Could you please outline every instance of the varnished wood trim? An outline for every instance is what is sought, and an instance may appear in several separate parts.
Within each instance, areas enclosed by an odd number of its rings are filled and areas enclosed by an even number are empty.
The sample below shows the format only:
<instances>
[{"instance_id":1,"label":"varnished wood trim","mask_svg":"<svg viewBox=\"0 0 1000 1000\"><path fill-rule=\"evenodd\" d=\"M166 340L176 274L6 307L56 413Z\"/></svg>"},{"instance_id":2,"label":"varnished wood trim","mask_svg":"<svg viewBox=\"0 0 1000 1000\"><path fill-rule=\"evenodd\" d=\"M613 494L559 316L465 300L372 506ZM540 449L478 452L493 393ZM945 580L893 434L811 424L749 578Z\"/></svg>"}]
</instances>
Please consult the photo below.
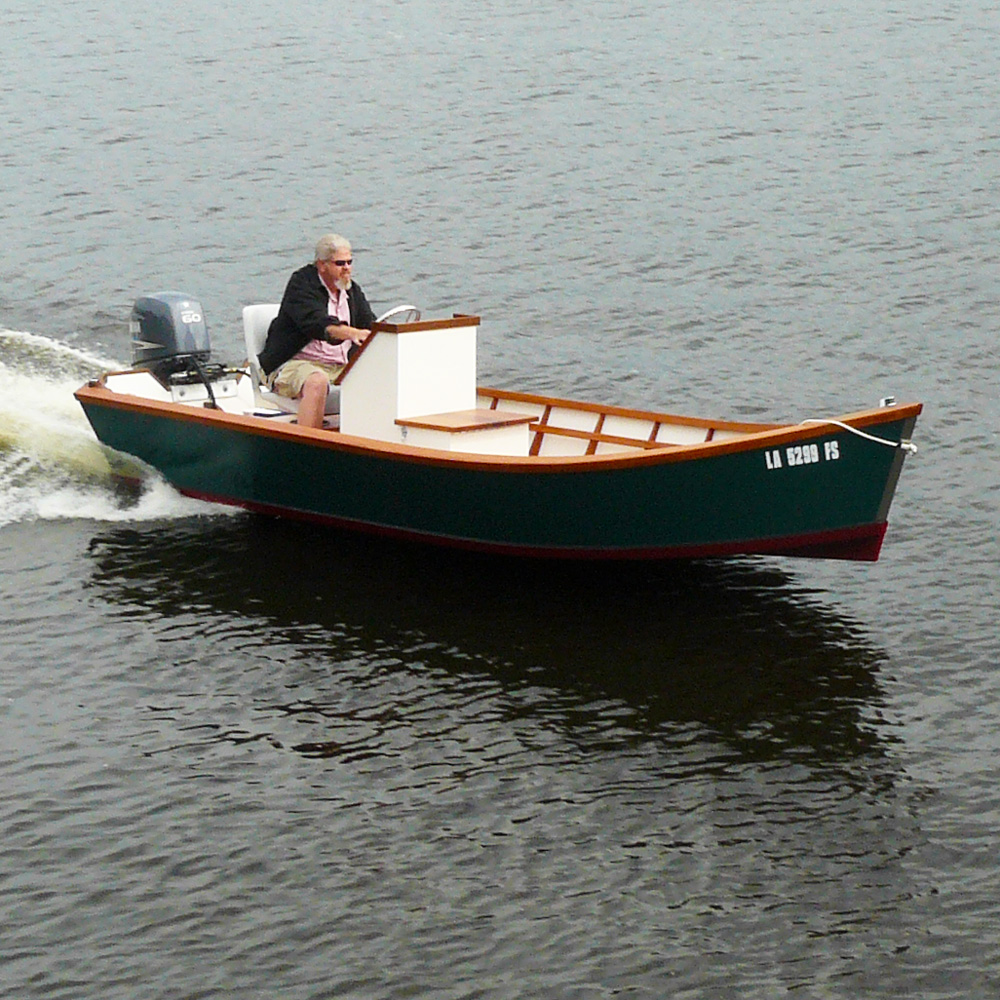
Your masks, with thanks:
<instances>
[{"instance_id":1,"label":"varnished wood trim","mask_svg":"<svg viewBox=\"0 0 1000 1000\"><path fill-rule=\"evenodd\" d=\"M467 410L457 411L395 419L396 425L452 432L471 431L530 423L536 419L533 415L487 409L478 408Z\"/></svg>"},{"instance_id":2,"label":"varnished wood trim","mask_svg":"<svg viewBox=\"0 0 1000 1000\"><path fill-rule=\"evenodd\" d=\"M166 420L207 424L236 432L288 440L323 448L330 448L382 460L398 460L438 466L516 474L584 474L592 470L612 471L651 464L707 460L723 455L780 446L844 432L834 424L826 423L781 425L737 438L725 438L699 444L666 446L641 451L568 456L499 456L458 453L385 442L248 415L152 400L113 391L88 382L73 394L82 404L134 412ZM922 412L923 403L906 403L836 416L832 419L877 432L878 425L914 419ZM480 395L487 396L496 390L480 389ZM654 420L654 413L642 415Z\"/></svg>"},{"instance_id":3,"label":"varnished wood trim","mask_svg":"<svg viewBox=\"0 0 1000 1000\"><path fill-rule=\"evenodd\" d=\"M581 411L594 412L643 420L658 420L663 423L704 428L724 429L749 433L778 429L784 425L773 423L741 422L721 420L714 418L701 418L601 404L568 400L560 398L487 387L481 387L478 392L482 395L513 402L523 402Z\"/></svg>"},{"instance_id":4,"label":"varnished wood trim","mask_svg":"<svg viewBox=\"0 0 1000 1000\"><path fill-rule=\"evenodd\" d=\"M598 416L591 439L586 450L586 454L591 455L595 454L600 440L602 440L601 432L604 424L606 414L602 411Z\"/></svg>"},{"instance_id":5,"label":"varnished wood trim","mask_svg":"<svg viewBox=\"0 0 1000 1000\"><path fill-rule=\"evenodd\" d=\"M536 432L529 449L529 456L538 456L542 441L543 436L541 432ZM546 405L542 415L538 422L538 427L544 427L547 423L551 413L552 405Z\"/></svg>"},{"instance_id":6,"label":"varnished wood trim","mask_svg":"<svg viewBox=\"0 0 1000 1000\"><path fill-rule=\"evenodd\" d=\"M355 365L362 354L375 337L374 330L358 347L357 351L350 355L347 363L339 374L333 381L333 385L341 385L343 381L349 372Z\"/></svg>"},{"instance_id":7,"label":"varnished wood trim","mask_svg":"<svg viewBox=\"0 0 1000 1000\"><path fill-rule=\"evenodd\" d=\"M614 444L632 447L638 449L662 449L684 447L680 445L600 433L596 431L589 431L563 427L556 425L542 425L537 423L529 425L529 429L534 431L540 436L547 434L556 436L587 440L593 443L593 451L589 447L585 454L592 455L596 453L596 445L600 443Z\"/></svg>"},{"instance_id":8,"label":"varnished wood trim","mask_svg":"<svg viewBox=\"0 0 1000 1000\"><path fill-rule=\"evenodd\" d=\"M400 334L440 329L460 328L479 325L481 320L480 316L472 315L454 314L450 319L444 318L406 323L375 323L372 328L373 332L386 332L396 334Z\"/></svg>"}]
</instances>

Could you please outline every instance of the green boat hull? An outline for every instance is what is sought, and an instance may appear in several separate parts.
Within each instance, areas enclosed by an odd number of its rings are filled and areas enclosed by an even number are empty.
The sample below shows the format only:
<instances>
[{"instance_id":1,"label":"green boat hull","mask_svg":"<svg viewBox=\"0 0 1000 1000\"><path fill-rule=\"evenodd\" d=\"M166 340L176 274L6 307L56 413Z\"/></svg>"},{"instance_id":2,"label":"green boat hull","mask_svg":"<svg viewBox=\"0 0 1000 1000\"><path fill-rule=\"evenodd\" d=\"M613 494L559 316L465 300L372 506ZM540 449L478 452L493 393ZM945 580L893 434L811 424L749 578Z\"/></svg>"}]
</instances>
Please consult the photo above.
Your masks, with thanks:
<instances>
[{"instance_id":1,"label":"green boat hull","mask_svg":"<svg viewBox=\"0 0 1000 1000\"><path fill-rule=\"evenodd\" d=\"M364 439L299 429L258 418L235 418L208 410L183 412L86 387L76 393L100 441L153 467L182 494L270 514L310 519L353 529L441 544L529 556L596 559L685 558L761 553L873 560L878 557L905 451L885 445L909 438L916 413L886 414L866 437L826 424L753 435L752 441L585 461L529 459L499 460L395 447L366 446Z\"/></svg>"}]
</instances>

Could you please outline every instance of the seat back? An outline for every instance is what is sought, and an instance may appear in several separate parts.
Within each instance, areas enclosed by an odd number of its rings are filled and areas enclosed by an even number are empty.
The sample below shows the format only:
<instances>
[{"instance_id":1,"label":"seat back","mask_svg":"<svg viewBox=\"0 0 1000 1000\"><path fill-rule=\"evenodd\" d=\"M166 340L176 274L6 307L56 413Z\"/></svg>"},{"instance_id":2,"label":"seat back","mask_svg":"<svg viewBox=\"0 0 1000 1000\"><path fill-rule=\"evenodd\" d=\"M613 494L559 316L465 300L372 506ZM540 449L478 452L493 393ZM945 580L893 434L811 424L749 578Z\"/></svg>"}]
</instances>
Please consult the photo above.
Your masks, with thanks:
<instances>
[{"instance_id":1,"label":"seat back","mask_svg":"<svg viewBox=\"0 0 1000 1000\"><path fill-rule=\"evenodd\" d=\"M269 325L279 311L279 305L275 303L263 303L245 306L242 311L245 340L248 360L259 369L258 355L265 345Z\"/></svg>"},{"instance_id":2,"label":"seat back","mask_svg":"<svg viewBox=\"0 0 1000 1000\"><path fill-rule=\"evenodd\" d=\"M279 303L261 303L245 306L242 311L245 342L250 373L256 400L288 412L295 413L298 409L298 400L289 399L269 390L259 363L259 354L265 344L269 327L279 310ZM324 411L328 414L339 414L340 392L338 387L330 386Z\"/></svg>"}]
</instances>

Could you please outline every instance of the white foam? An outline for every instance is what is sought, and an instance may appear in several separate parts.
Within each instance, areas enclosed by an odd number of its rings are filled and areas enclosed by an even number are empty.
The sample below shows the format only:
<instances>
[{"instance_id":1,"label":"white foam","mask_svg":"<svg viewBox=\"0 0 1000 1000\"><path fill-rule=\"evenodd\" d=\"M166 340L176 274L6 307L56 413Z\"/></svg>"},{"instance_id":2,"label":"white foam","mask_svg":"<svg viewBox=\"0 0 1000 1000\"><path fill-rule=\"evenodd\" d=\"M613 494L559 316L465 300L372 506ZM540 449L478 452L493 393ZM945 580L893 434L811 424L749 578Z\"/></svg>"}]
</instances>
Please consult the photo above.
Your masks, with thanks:
<instances>
[{"instance_id":1,"label":"white foam","mask_svg":"<svg viewBox=\"0 0 1000 1000\"><path fill-rule=\"evenodd\" d=\"M75 363L98 372L125 367L119 361L106 358L72 346L43 335L0 327L0 343L5 351L12 350L22 354L34 354L50 365L54 362Z\"/></svg>"},{"instance_id":2,"label":"white foam","mask_svg":"<svg viewBox=\"0 0 1000 1000\"><path fill-rule=\"evenodd\" d=\"M110 451L97 440L73 392L98 371L123 367L119 364L36 334L0 329L0 526L22 521L79 518L108 522L142 521L235 513L236 508L214 505L183 497L156 474L133 459ZM138 499L123 497L111 467L141 482Z\"/></svg>"},{"instance_id":3,"label":"white foam","mask_svg":"<svg viewBox=\"0 0 1000 1000\"><path fill-rule=\"evenodd\" d=\"M108 493L95 489L88 490L70 486L55 491L39 499L35 509L36 516L42 520L81 519L120 523L207 516L231 515L239 512L238 508L207 503L181 495L162 479L154 476L143 483L143 491L136 503L121 506L111 502Z\"/></svg>"}]
</instances>

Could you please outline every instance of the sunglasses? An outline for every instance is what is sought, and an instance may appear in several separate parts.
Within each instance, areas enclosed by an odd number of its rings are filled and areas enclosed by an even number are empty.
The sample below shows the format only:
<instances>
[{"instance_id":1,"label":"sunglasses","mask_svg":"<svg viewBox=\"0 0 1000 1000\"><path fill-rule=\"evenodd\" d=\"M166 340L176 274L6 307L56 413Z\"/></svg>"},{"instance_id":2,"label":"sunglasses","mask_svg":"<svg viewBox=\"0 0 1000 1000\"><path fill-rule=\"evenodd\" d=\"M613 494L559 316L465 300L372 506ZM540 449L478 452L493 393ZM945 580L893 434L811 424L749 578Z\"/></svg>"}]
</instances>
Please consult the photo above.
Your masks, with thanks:
<instances>
[{"instance_id":1,"label":"sunglasses","mask_svg":"<svg viewBox=\"0 0 1000 1000\"><path fill-rule=\"evenodd\" d=\"M349 266L353 264L353 257L348 259L344 259L332 260L330 262L338 267L342 267Z\"/></svg>"}]
</instances>

